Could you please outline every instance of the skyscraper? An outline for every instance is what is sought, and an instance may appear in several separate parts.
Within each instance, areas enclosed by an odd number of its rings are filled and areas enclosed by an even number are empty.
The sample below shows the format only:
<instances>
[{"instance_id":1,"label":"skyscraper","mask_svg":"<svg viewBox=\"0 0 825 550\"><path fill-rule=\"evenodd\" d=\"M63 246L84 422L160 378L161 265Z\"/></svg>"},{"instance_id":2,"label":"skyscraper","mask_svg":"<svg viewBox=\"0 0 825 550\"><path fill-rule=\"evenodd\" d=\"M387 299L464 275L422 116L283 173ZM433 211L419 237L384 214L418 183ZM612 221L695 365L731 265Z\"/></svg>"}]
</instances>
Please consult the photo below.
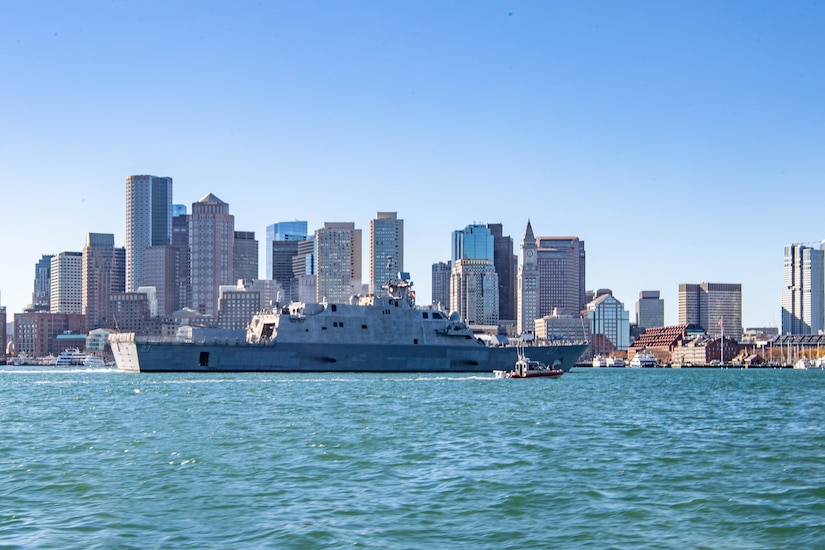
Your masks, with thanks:
<instances>
[{"instance_id":1,"label":"skyscraper","mask_svg":"<svg viewBox=\"0 0 825 550\"><path fill-rule=\"evenodd\" d=\"M497 324L499 319L499 282L494 263L494 238L489 228L479 224L471 224L460 230L454 231L452 237L452 268L450 282L450 310L458 312L462 320L470 324Z\"/></svg>"},{"instance_id":2,"label":"skyscraper","mask_svg":"<svg viewBox=\"0 0 825 550\"><path fill-rule=\"evenodd\" d=\"M784 288L782 292L782 334L817 334L825 328L825 252L821 249L816 249L800 244L785 245L784 258Z\"/></svg>"},{"instance_id":3,"label":"skyscraper","mask_svg":"<svg viewBox=\"0 0 825 550\"><path fill-rule=\"evenodd\" d=\"M499 320L499 290L498 277L490 260L486 259L479 259L465 258L456 260L453 264L450 281L450 310L458 313L461 319L465 322L472 325L496 325Z\"/></svg>"},{"instance_id":4,"label":"skyscraper","mask_svg":"<svg viewBox=\"0 0 825 550\"><path fill-rule=\"evenodd\" d=\"M524 236L521 243L521 254L517 285L517 323L516 330L518 335L535 332L535 320L541 317L539 313L539 274L537 260L537 244L530 221L528 220Z\"/></svg>"},{"instance_id":5,"label":"skyscraper","mask_svg":"<svg viewBox=\"0 0 825 550\"><path fill-rule=\"evenodd\" d=\"M153 287L155 291L154 295L156 300L157 308L155 315L164 316L170 316L179 308L178 248L169 244L163 246L153 246L145 248L145 258L144 287Z\"/></svg>"},{"instance_id":6,"label":"skyscraper","mask_svg":"<svg viewBox=\"0 0 825 550\"><path fill-rule=\"evenodd\" d=\"M440 262L432 264L432 279L431 283L432 305L439 305L444 309L448 309L451 307L450 296L450 279L452 268L452 261Z\"/></svg>"},{"instance_id":7,"label":"skyscraper","mask_svg":"<svg viewBox=\"0 0 825 550\"><path fill-rule=\"evenodd\" d=\"M235 281L240 280L251 281L259 278L259 264L258 260L259 252L259 247L258 242L255 238L255 233L250 231L234 231L234 277Z\"/></svg>"},{"instance_id":8,"label":"skyscraper","mask_svg":"<svg viewBox=\"0 0 825 550\"><path fill-rule=\"evenodd\" d=\"M173 205L172 232L171 245L175 248L177 272L177 302L175 306L175 310L191 306L191 259L190 254L189 231L190 218L185 205Z\"/></svg>"},{"instance_id":9,"label":"skyscraper","mask_svg":"<svg viewBox=\"0 0 825 550\"><path fill-rule=\"evenodd\" d=\"M273 247L272 243L276 241L302 241L307 240L308 236L307 227L307 221L294 221L280 222L272 224L266 227L266 279L276 279L273 270Z\"/></svg>"},{"instance_id":10,"label":"skyscraper","mask_svg":"<svg viewBox=\"0 0 825 550\"><path fill-rule=\"evenodd\" d=\"M118 280L118 263L115 255L114 234L88 233L85 246L82 252L82 312L85 317L86 331L106 327L109 315L109 296L114 292L123 292L125 283L123 279Z\"/></svg>"},{"instance_id":11,"label":"skyscraper","mask_svg":"<svg viewBox=\"0 0 825 550\"><path fill-rule=\"evenodd\" d=\"M679 284L679 324L694 324L702 327L710 337L717 338L723 333L727 336L737 340L741 339L742 334L741 309L741 284L700 283L702 284Z\"/></svg>"},{"instance_id":12,"label":"skyscraper","mask_svg":"<svg viewBox=\"0 0 825 550\"><path fill-rule=\"evenodd\" d=\"M0 328L3 330L0 330L0 358L6 358L7 338L7 334L6 323L7 325L6 306L0 306Z\"/></svg>"},{"instance_id":13,"label":"skyscraper","mask_svg":"<svg viewBox=\"0 0 825 550\"><path fill-rule=\"evenodd\" d=\"M298 302L311 303L316 300L316 289L317 283L315 253L315 240L312 238L304 241L298 241L297 254L292 258L293 278L291 288L291 296L286 297Z\"/></svg>"},{"instance_id":14,"label":"skyscraper","mask_svg":"<svg viewBox=\"0 0 825 550\"><path fill-rule=\"evenodd\" d=\"M494 244L494 267L498 276L499 286L499 319L516 320L516 284L517 262L513 252L513 239L508 235L503 235L503 224L488 224L487 226L493 236Z\"/></svg>"},{"instance_id":15,"label":"skyscraper","mask_svg":"<svg viewBox=\"0 0 825 550\"><path fill-rule=\"evenodd\" d=\"M217 316L219 307L219 285L232 285L234 274L234 217L229 212L229 205L210 193L192 205L192 212L190 220L190 232L192 308L202 314Z\"/></svg>"},{"instance_id":16,"label":"skyscraper","mask_svg":"<svg viewBox=\"0 0 825 550\"><path fill-rule=\"evenodd\" d=\"M347 303L352 295L359 294L361 290L362 272L361 229L356 229L353 222L326 222L323 228L316 230L315 237L315 253L317 269L317 288L316 299L319 303L325 301L332 303Z\"/></svg>"},{"instance_id":17,"label":"skyscraper","mask_svg":"<svg viewBox=\"0 0 825 550\"><path fill-rule=\"evenodd\" d=\"M172 219L172 178L147 175L137 175L126 177L126 228L125 237L126 259L126 290L131 293L144 284L144 251L147 246L171 245Z\"/></svg>"},{"instance_id":18,"label":"skyscraper","mask_svg":"<svg viewBox=\"0 0 825 550\"><path fill-rule=\"evenodd\" d=\"M81 314L83 306L82 299L82 252L62 252L51 258L50 295L50 313Z\"/></svg>"},{"instance_id":19,"label":"skyscraper","mask_svg":"<svg viewBox=\"0 0 825 550\"><path fill-rule=\"evenodd\" d=\"M34 288L32 300L32 304L35 311L48 311L50 307L50 290L51 268L51 260L53 256L44 254L35 266L35 271Z\"/></svg>"},{"instance_id":20,"label":"skyscraper","mask_svg":"<svg viewBox=\"0 0 825 550\"><path fill-rule=\"evenodd\" d=\"M636 323L639 329L664 327L664 303L660 296L660 291L641 291L636 306Z\"/></svg>"},{"instance_id":21,"label":"skyscraper","mask_svg":"<svg viewBox=\"0 0 825 550\"><path fill-rule=\"evenodd\" d=\"M370 221L369 236L369 292L374 294L381 293L383 285L387 284L389 279L394 279L398 273L404 271L404 221L397 218L397 212L378 212L375 219Z\"/></svg>"},{"instance_id":22,"label":"skyscraper","mask_svg":"<svg viewBox=\"0 0 825 550\"><path fill-rule=\"evenodd\" d=\"M539 274L538 293L539 307L538 318L556 312L563 314L579 315L586 307L585 276L585 255L584 242L577 237L538 237L537 242L537 266Z\"/></svg>"},{"instance_id":23,"label":"skyscraper","mask_svg":"<svg viewBox=\"0 0 825 550\"><path fill-rule=\"evenodd\" d=\"M494 239L490 230L487 226L479 224L472 224L467 226L462 230L457 230L452 233L452 258L453 264L456 260L463 259L486 259L493 263L494 259Z\"/></svg>"}]
</instances>

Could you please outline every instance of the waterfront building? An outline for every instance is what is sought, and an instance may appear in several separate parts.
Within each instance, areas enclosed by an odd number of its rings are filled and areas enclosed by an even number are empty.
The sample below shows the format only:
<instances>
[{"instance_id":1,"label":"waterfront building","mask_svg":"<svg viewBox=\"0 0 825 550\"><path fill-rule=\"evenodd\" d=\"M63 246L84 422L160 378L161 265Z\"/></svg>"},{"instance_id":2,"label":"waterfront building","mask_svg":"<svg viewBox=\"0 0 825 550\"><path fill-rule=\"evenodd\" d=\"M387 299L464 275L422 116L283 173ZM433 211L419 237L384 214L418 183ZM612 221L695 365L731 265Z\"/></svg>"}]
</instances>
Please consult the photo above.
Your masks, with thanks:
<instances>
[{"instance_id":1,"label":"waterfront building","mask_svg":"<svg viewBox=\"0 0 825 550\"><path fill-rule=\"evenodd\" d=\"M49 311L50 307L51 262L53 255L48 255L44 254L35 266L35 270L34 289L32 299L32 306L35 311Z\"/></svg>"},{"instance_id":2,"label":"waterfront building","mask_svg":"<svg viewBox=\"0 0 825 550\"><path fill-rule=\"evenodd\" d=\"M51 258L50 293L50 313L82 314L83 305L82 300L82 273L83 269L82 252L62 252Z\"/></svg>"},{"instance_id":3,"label":"waterfront building","mask_svg":"<svg viewBox=\"0 0 825 550\"><path fill-rule=\"evenodd\" d=\"M431 287L431 295L432 305L439 306L443 309L447 309L451 307L450 296L450 280L452 269L452 261L445 262L432 263Z\"/></svg>"},{"instance_id":4,"label":"waterfront building","mask_svg":"<svg viewBox=\"0 0 825 550\"><path fill-rule=\"evenodd\" d=\"M499 319L515 321L516 317L516 285L517 259L514 254L513 239L508 235L503 235L503 224L488 224L487 226L493 238L494 257L493 262L495 270L498 276L499 286Z\"/></svg>"},{"instance_id":5,"label":"waterfront building","mask_svg":"<svg viewBox=\"0 0 825 550\"><path fill-rule=\"evenodd\" d=\"M784 288L782 292L782 334L791 335L818 334L825 329L825 252L821 249L816 249L800 244L785 245L784 258Z\"/></svg>"},{"instance_id":6,"label":"waterfront building","mask_svg":"<svg viewBox=\"0 0 825 550\"><path fill-rule=\"evenodd\" d=\"M378 294L382 292L382 287L395 278L397 274L404 271L404 221L398 218L396 212L377 212L375 219L370 221L369 234L369 293Z\"/></svg>"},{"instance_id":7,"label":"waterfront building","mask_svg":"<svg viewBox=\"0 0 825 550\"><path fill-rule=\"evenodd\" d=\"M315 231L315 254L317 269L317 279L316 302L341 303L348 303L351 296L361 293L362 270L361 230L356 228L353 222L325 222L324 227Z\"/></svg>"},{"instance_id":8,"label":"waterfront building","mask_svg":"<svg viewBox=\"0 0 825 550\"><path fill-rule=\"evenodd\" d=\"M192 303L193 309L204 315L216 316L218 312L219 292L220 285L230 285L234 283L234 216L229 213L229 205L210 193L193 203L190 224L191 275Z\"/></svg>"},{"instance_id":9,"label":"waterfront building","mask_svg":"<svg viewBox=\"0 0 825 550\"><path fill-rule=\"evenodd\" d=\"M706 283L698 284L679 284L679 324L692 324L700 326L712 338L718 338L723 334L738 341L742 336L742 327L741 284Z\"/></svg>"},{"instance_id":10,"label":"waterfront building","mask_svg":"<svg viewBox=\"0 0 825 550\"><path fill-rule=\"evenodd\" d=\"M242 280L253 280L259 278L259 244L255 237L255 233L250 231L234 231L234 262L233 266L234 274L233 278L235 281Z\"/></svg>"},{"instance_id":11,"label":"waterfront building","mask_svg":"<svg viewBox=\"0 0 825 550\"><path fill-rule=\"evenodd\" d=\"M27 312L29 313L16 313L14 317L14 327L15 351L16 355L25 354L32 357L45 357L51 355L57 356L65 350L65 345L58 341L57 336L65 333L78 334L85 330L85 320L82 314L74 313Z\"/></svg>"},{"instance_id":12,"label":"waterfront building","mask_svg":"<svg viewBox=\"0 0 825 550\"><path fill-rule=\"evenodd\" d=\"M577 237L539 237L537 241L536 264L538 271L538 316L546 315L555 310L573 315L580 314L585 308L586 303L585 280L585 253L584 242Z\"/></svg>"},{"instance_id":13,"label":"waterfront building","mask_svg":"<svg viewBox=\"0 0 825 550\"><path fill-rule=\"evenodd\" d=\"M157 306L156 315L169 316L179 308L178 251L177 247L171 245L146 247L145 252L145 285L137 288L153 287Z\"/></svg>"},{"instance_id":14,"label":"waterfront building","mask_svg":"<svg viewBox=\"0 0 825 550\"><path fill-rule=\"evenodd\" d=\"M708 336L699 336L683 340L680 344L674 347L672 353L672 364L680 366L699 366L728 364L740 354L740 347L735 339L725 335L723 339L721 336L712 337Z\"/></svg>"},{"instance_id":15,"label":"waterfront building","mask_svg":"<svg viewBox=\"0 0 825 550\"><path fill-rule=\"evenodd\" d=\"M273 242L294 241L303 241L308 239L307 222L295 220L272 224L266 227L266 278L277 280L274 269Z\"/></svg>"},{"instance_id":16,"label":"waterfront building","mask_svg":"<svg viewBox=\"0 0 825 550\"><path fill-rule=\"evenodd\" d=\"M689 325L675 325L677 326L657 327L647 328L632 344L628 349L627 354L628 360L632 360L635 355L641 351L645 351L654 355L659 363L663 365L671 363L673 350L689 337L697 329Z\"/></svg>"},{"instance_id":17,"label":"waterfront building","mask_svg":"<svg viewBox=\"0 0 825 550\"><path fill-rule=\"evenodd\" d=\"M517 316L516 331L517 335L533 333L535 329L535 320L540 317L539 310L539 274L537 262L537 244L530 221L528 220L524 236L521 241L520 256L517 284ZM544 315L557 313L557 310L552 310Z\"/></svg>"},{"instance_id":18,"label":"waterfront building","mask_svg":"<svg viewBox=\"0 0 825 550\"><path fill-rule=\"evenodd\" d=\"M636 304L636 325L642 331L647 328L664 327L664 302L660 297L660 291L647 290L639 292L639 298Z\"/></svg>"},{"instance_id":19,"label":"waterfront building","mask_svg":"<svg viewBox=\"0 0 825 550\"><path fill-rule=\"evenodd\" d=\"M549 315L543 316L535 320L535 336L537 340L550 341L568 340L585 342L590 340L591 336L589 326L580 315L562 314L554 312Z\"/></svg>"},{"instance_id":20,"label":"waterfront building","mask_svg":"<svg viewBox=\"0 0 825 550\"><path fill-rule=\"evenodd\" d=\"M172 178L147 175L136 175L126 177L126 227L125 238L126 260L126 291L132 291L144 284L144 251L146 247L171 244L172 220Z\"/></svg>"},{"instance_id":21,"label":"waterfront building","mask_svg":"<svg viewBox=\"0 0 825 550\"><path fill-rule=\"evenodd\" d=\"M172 233L171 244L176 252L176 266L177 302L175 310L191 306L191 258L189 236L190 217L187 213L186 205L175 204L172 208L173 215L172 220Z\"/></svg>"},{"instance_id":22,"label":"waterfront building","mask_svg":"<svg viewBox=\"0 0 825 550\"><path fill-rule=\"evenodd\" d=\"M113 292L123 292L125 288L125 274L118 264L113 234L88 233L85 246L82 252L82 312L85 316L86 331L106 326L108 318L109 295Z\"/></svg>"},{"instance_id":23,"label":"waterfront building","mask_svg":"<svg viewBox=\"0 0 825 550\"><path fill-rule=\"evenodd\" d=\"M626 351L630 345L630 333L629 312L624 308L624 304L613 296L610 289L599 289L595 294L595 298L586 305L587 318L590 329L592 335L603 335L610 343L613 349L601 349L595 348L591 350L594 355L601 354L608 354L614 350ZM594 339L594 345L601 340Z\"/></svg>"}]
</instances>

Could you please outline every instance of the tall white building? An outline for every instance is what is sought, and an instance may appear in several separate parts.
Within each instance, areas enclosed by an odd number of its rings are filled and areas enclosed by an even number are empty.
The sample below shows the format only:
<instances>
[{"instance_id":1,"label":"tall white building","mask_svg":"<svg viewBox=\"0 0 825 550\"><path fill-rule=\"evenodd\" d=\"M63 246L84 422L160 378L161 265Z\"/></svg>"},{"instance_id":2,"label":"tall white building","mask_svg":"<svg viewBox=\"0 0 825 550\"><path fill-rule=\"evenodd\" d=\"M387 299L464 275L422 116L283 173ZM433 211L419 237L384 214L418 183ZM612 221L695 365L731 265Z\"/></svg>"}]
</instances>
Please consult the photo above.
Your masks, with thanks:
<instances>
[{"instance_id":1,"label":"tall white building","mask_svg":"<svg viewBox=\"0 0 825 550\"><path fill-rule=\"evenodd\" d=\"M361 292L362 273L361 269L362 259L362 252L361 248L362 236L361 229L356 229L353 222L326 222L323 228L316 230L315 237L315 252L317 275L316 300L319 304L324 301L331 303L348 303L350 297Z\"/></svg>"},{"instance_id":2,"label":"tall white building","mask_svg":"<svg viewBox=\"0 0 825 550\"><path fill-rule=\"evenodd\" d=\"M404 221L397 218L397 212L378 212L375 219L370 221L369 234L369 292L374 294L381 293L383 285L387 284L390 280L394 280L398 273L404 271Z\"/></svg>"},{"instance_id":3,"label":"tall white building","mask_svg":"<svg viewBox=\"0 0 825 550\"><path fill-rule=\"evenodd\" d=\"M83 309L82 294L82 275L83 265L81 252L61 252L51 258L50 297L50 313L81 314Z\"/></svg>"},{"instance_id":4,"label":"tall white building","mask_svg":"<svg viewBox=\"0 0 825 550\"><path fill-rule=\"evenodd\" d=\"M229 212L229 205L210 193L192 205L189 234L191 257L191 277L192 308L202 314L217 316L219 308L219 289L221 285L233 285L234 271L234 217Z\"/></svg>"},{"instance_id":5,"label":"tall white building","mask_svg":"<svg viewBox=\"0 0 825 550\"><path fill-rule=\"evenodd\" d=\"M539 295L538 291L539 275L537 260L537 244L530 221L528 221L524 236L521 243L520 260L517 283L517 334L532 333L535 329L535 321L539 316Z\"/></svg>"},{"instance_id":6,"label":"tall white building","mask_svg":"<svg viewBox=\"0 0 825 550\"><path fill-rule=\"evenodd\" d=\"M150 246L171 245L172 225L172 178L147 175L135 175L126 178L126 225L125 238L126 260L126 292L132 292L144 284L144 250Z\"/></svg>"},{"instance_id":7,"label":"tall white building","mask_svg":"<svg viewBox=\"0 0 825 550\"><path fill-rule=\"evenodd\" d=\"M825 329L825 253L822 249L824 245L817 249L800 244L785 245L784 264L784 288L782 294L782 334L816 334Z\"/></svg>"}]
</instances>

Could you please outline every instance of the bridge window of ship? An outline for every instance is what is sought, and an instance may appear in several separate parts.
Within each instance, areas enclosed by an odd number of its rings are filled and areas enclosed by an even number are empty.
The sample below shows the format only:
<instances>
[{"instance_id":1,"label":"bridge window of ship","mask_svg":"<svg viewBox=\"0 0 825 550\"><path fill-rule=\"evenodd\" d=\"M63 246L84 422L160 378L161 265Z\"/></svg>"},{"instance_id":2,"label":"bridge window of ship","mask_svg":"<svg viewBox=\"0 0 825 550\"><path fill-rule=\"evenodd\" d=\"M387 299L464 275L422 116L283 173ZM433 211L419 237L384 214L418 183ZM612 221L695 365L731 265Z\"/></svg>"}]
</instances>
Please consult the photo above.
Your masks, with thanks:
<instances>
[{"instance_id":1,"label":"bridge window of ship","mask_svg":"<svg viewBox=\"0 0 825 550\"><path fill-rule=\"evenodd\" d=\"M337 306L336 304L332 304L331 307L331 311L336 312L337 310Z\"/></svg>"},{"instance_id":2,"label":"bridge window of ship","mask_svg":"<svg viewBox=\"0 0 825 550\"><path fill-rule=\"evenodd\" d=\"M426 312L422 312L423 316L424 319L428 319L429 317L428 313Z\"/></svg>"},{"instance_id":3,"label":"bridge window of ship","mask_svg":"<svg viewBox=\"0 0 825 550\"><path fill-rule=\"evenodd\" d=\"M362 330L363 329L367 329L367 325L361 325Z\"/></svg>"}]
</instances>

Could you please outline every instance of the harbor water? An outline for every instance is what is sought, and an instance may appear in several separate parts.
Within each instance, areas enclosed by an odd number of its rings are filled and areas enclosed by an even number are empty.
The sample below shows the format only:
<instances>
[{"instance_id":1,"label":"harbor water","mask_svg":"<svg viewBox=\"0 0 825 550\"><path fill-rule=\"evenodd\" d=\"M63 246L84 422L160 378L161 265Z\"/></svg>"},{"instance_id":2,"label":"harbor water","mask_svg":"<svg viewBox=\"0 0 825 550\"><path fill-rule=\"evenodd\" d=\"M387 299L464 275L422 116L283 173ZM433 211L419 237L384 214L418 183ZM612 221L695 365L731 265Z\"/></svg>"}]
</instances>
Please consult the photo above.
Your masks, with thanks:
<instances>
[{"instance_id":1,"label":"harbor water","mask_svg":"<svg viewBox=\"0 0 825 550\"><path fill-rule=\"evenodd\" d=\"M497 380L491 375L289 374L127 374L106 370L4 367L0 375L0 548L494 548L825 548L825 371L715 369L576 369L555 380Z\"/></svg>"}]
</instances>

